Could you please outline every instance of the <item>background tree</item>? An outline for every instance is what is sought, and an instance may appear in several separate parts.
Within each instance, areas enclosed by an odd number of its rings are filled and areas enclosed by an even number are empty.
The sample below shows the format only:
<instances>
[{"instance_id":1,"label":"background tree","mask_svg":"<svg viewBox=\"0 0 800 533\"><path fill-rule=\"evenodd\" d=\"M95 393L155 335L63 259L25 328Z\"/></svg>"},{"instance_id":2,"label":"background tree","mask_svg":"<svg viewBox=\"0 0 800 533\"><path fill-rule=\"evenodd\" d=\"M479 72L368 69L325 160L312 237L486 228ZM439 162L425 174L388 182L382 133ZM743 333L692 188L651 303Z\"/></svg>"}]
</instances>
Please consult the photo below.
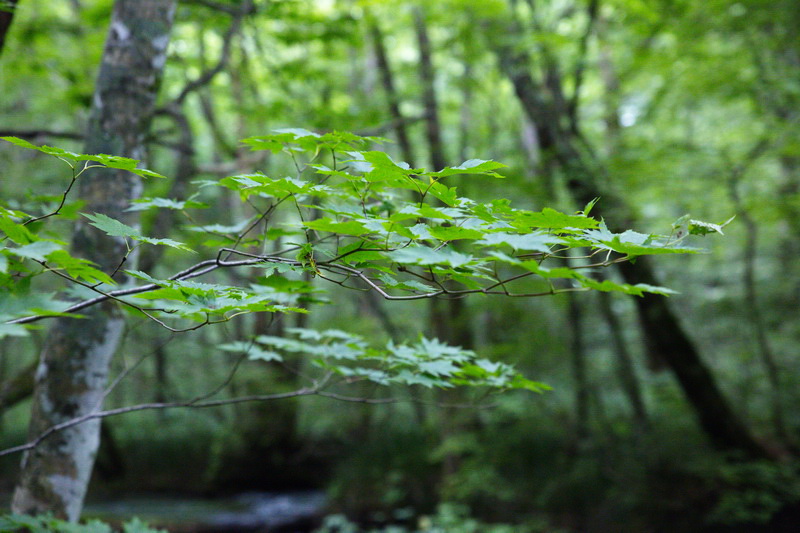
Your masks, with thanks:
<instances>
[{"instance_id":1,"label":"background tree","mask_svg":"<svg viewBox=\"0 0 800 533\"><path fill-rule=\"evenodd\" d=\"M143 159L145 154L144 140L149 131L175 9L174 1L155 0L146 2L120 0L114 5L109 32L93 99L93 108L87 131L85 152L91 154L110 154ZM51 329L39 361L29 435L35 437L54 425L101 408L111 359L122 335L124 320L116 306L102 305L90 311L86 321L62 319ZM14 495L13 510L20 513L50 512L74 521L80 513L99 443L100 421L94 420L65 430L25 455L19 484ZM141 194L140 176L119 169L108 176L93 168L80 178L80 195L91 212L118 216ZM120 261L136 265L135 255L131 256L125 239L101 239L104 234L86 222L78 221L73 238L72 251L97 265L120 282L124 282ZM134 212L122 218L125 223L136 224Z\"/></svg>"}]
</instances>

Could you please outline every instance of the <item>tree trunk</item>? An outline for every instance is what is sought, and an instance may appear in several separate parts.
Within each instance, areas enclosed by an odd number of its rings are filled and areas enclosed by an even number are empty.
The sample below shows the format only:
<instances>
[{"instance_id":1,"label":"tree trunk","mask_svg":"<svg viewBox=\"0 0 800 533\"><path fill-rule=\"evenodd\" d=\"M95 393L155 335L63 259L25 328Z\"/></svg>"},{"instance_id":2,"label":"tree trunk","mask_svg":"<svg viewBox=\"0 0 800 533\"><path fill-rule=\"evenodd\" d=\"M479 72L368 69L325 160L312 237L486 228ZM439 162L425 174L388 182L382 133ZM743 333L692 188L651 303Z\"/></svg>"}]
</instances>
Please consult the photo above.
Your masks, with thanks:
<instances>
[{"instance_id":1,"label":"tree trunk","mask_svg":"<svg viewBox=\"0 0 800 533\"><path fill-rule=\"evenodd\" d=\"M634 299L648 350L668 365L676 377L708 437L717 448L742 451L750 457L761 458L773 455L760 444L732 409L720 390L711 372L703 362L698 351L663 298L655 295L647 295ZM658 285L649 264L641 258L635 263L621 263L620 269L626 282L631 284L642 283Z\"/></svg>"},{"instance_id":2,"label":"tree trunk","mask_svg":"<svg viewBox=\"0 0 800 533\"><path fill-rule=\"evenodd\" d=\"M435 87L435 77L432 62L432 53L424 14L420 8L415 8L413 13L419 52L419 74L423 93L422 95L426 128L426 133L429 149L429 157L434 170L440 170L446 166L446 159L441 137L441 131Z\"/></svg>"},{"instance_id":3,"label":"tree trunk","mask_svg":"<svg viewBox=\"0 0 800 533\"><path fill-rule=\"evenodd\" d=\"M391 117L395 125L394 128L401 154L404 159L412 168L415 164L412 146L406 125L400 109L400 100L394 80L394 76L386 52L383 34L376 20L370 18L370 30L374 50Z\"/></svg>"},{"instance_id":4,"label":"tree trunk","mask_svg":"<svg viewBox=\"0 0 800 533\"><path fill-rule=\"evenodd\" d=\"M439 118L431 48L424 13L420 8L415 8L413 14L419 52L419 70L426 128L426 133L430 162L434 170L440 170L447 166L447 160L441 136L441 124ZM463 300L458 298L448 300L430 299L432 333L442 341L466 348L471 348L473 344L469 323L468 311Z\"/></svg>"},{"instance_id":5,"label":"tree trunk","mask_svg":"<svg viewBox=\"0 0 800 533\"><path fill-rule=\"evenodd\" d=\"M11 25L18 4L18 0L6 0L4 3L3 9L0 9L0 52L1 54L4 47L6 37Z\"/></svg>"},{"instance_id":6,"label":"tree trunk","mask_svg":"<svg viewBox=\"0 0 800 533\"><path fill-rule=\"evenodd\" d=\"M563 124L568 123L566 109L559 105L561 86L550 61L545 61L545 83L537 83L530 71L532 62L528 54L508 45L496 47L500 66L512 83L524 111L535 126L544 159L551 158L566 176L568 189L575 200L582 205L598 197L602 197L602 211L610 227L627 224L633 217L627 205L611 191L598 185L603 169L578 149L581 140L579 129L564 129ZM751 457L767 457L772 455L757 441L730 406L696 348L663 297L648 295L635 300L644 337L651 355L668 365L677 378L701 425L713 444L720 449L740 451ZM634 262L621 263L620 270L626 283L643 283L659 285L645 257ZM512 24L508 34L519 34L518 26Z\"/></svg>"},{"instance_id":7,"label":"tree trunk","mask_svg":"<svg viewBox=\"0 0 800 533\"><path fill-rule=\"evenodd\" d=\"M571 294L568 299L568 327L570 331L570 345L572 369L575 390L575 426L576 448L578 452L582 451L589 439L590 388L587 370L587 361L583 331L584 324L581 307L575 294Z\"/></svg>"},{"instance_id":8,"label":"tree trunk","mask_svg":"<svg viewBox=\"0 0 800 533\"><path fill-rule=\"evenodd\" d=\"M598 292L600 311L608 326L616 361L616 373L623 391L631 406L636 432L640 433L647 429L649 424L649 419L639 380L636 374L632 358L629 352L623 332L623 327L613 307L609 293Z\"/></svg>"},{"instance_id":9,"label":"tree trunk","mask_svg":"<svg viewBox=\"0 0 800 533\"><path fill-rule=\"evenodd\" d=\"M144 159L144 140L150 126L161 73L166 60L166 50L175 7L175 0L117 0L114 5L110 28L97 81L84 152L113 154ZM108 304L89 309L84 320L57 319L40 356L29 434L32 439L54 425L101 408L111 359L123 332L123 318L115 306ZM30 514L48 512L75 522L79 517L99 444L100 420L92 420L53 435L23 457L20 480L15 491L12 507L14 512ZM86 203L85 211L107 214L130 225L137 223L134 213L124 213L131 200L140 195L141 183L136 176L119 170L95 169L81 177L80 195ZM82 221L78 221L71 246L75 255L89 259L109 273L115 272L126 261L127 247L124 239L111 238ZM116 272L115 278L123 283L126 277Z\"/></svg>"}]
</instances>

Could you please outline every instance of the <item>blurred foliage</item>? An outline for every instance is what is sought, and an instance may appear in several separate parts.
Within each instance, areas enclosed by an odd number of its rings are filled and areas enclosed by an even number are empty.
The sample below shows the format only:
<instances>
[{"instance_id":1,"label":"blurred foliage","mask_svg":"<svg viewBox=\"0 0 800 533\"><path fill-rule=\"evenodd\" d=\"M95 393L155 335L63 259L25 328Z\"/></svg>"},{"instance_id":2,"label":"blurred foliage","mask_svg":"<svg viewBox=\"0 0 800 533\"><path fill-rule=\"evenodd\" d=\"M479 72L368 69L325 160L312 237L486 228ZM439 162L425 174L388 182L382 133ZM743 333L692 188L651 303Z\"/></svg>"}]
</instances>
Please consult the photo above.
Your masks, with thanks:
<instances>
[{"instance_id":1,"label":"blurred foliage","mask_svg":"<svg viewBox=\"0 0 800 533\"><path fill-rule=\"evenodd\" d=\"M495 198L512 198L514 206L541 213L546 205L571 214L584 207L570 202L566 177L542 167L535 134L493 52L499 43L532 53L537 79L558 72L569 97L580 82L577 115L584 146L603 171L600 183L625 200L635 215L632 225L645 233L662 232L686 213L718 224L735 215L722 240L685 236L711 253L658 259L657 270L664 285L680 291L669 299L734 408L768 446L786 457L782 462L755 462L722 455L708 444L673 377L647 358L630 296L610 296L646 407L646 424L637 418L619 377L619 351L595 294L579 294L587 380L579 384L573 366L575 328L564 297L524 301L475 296L463 301L473 352L549 384L554 390L539 396L518 392L492 398L486 410L445 407L486 400L479 391L453 392L394 385L387 394L399 403L368 406L313 398L185 412L137 413L107 420L125 468L116 476L98 471L93 490L190 490L194 492L327 487L336 517L325 522L329 531L650 531L780 530L800 505L796 457L800 431L797 348L800 337L800 142L797 111L800 107L800 4L793 0L607 0L600 3L583 53L581 45L590 20L590 1L447 0L423 6L433 51L440 124L447 161L503 160L505 180L461 178L457 194L487 205ZM381 79L370 23L380 26L414 157L409 166L430 167L412 3L377 0L259 0L237 35L227 36L238 2L219 2L227 11L189 0L180 3L161 96L165 108L187 84L217 63L228 38L234 43L219 75L180 104L192 132L193 182L225 182L229 187L199 187L196 196L171 197L170 180L146 181L140 235L150 236L160 212L173 207L191 214L192 221L174 223L171 239L219 247L250 214L240 201L243 183L230 178L256 172L278 178L298 174L292 157L249 149L275 129L301 126L310 132L346 131L397 141L397 129ZM191 337L172 335L133 315L114 371L129 373L108 397L108 407L191 398L228 384L221 397L293 390L315 366L292 351L279 352L283 362L242 358L234 343L260 336L281 337L291 328L342 329L380 347L433 333L426 302L378 305L357 293L336 288L323 300L317 293L285 303L313 310L268 321L253 314ZM0 59L0 130L34 143L79 152L112 2L108 0L58 0L42 5L22 0ZM36 216L53 211L69 181L70 169L57 159L2 143L0 154L4 206ZM183 136L178 124L166 112L157 116L146 166L170 178L176 175ZM5 338L0 345L0 382L5 383L35 360L46 333L34 330L28 338ZM81 204L67 202L61 216L33 228L49 241L67 242ZM0 444L11 447L24 437L27 403L0 413ZM168 249L152 276L162 280L188 264L178 249ZM270 227L272 243L290 244L293 215L286 215ZM16 461L1 462L0 488L10 490ZM764 338L779 370L777 390L764 363ZM578 420L575 391L588 392L588 420ZM785 416L783 433L773 417L776 389ZM406 158L397 142L381 145L397 163ZM217 279L218 284L257 283L258 275ZM372 384L358 383L355 393L374 398ZM325 232L332 222L322 218L305 227ZM309 270L294 281L320 286ZM56 281L44 278L36 288L55 292ZM105 446L99 463L114 457ZM578 437L582 422L589 438Z\"/></svg>"},{"instance_id":2,"label":"blurred foliage","mask_svg":"<svg viewBox=\"0 0 800 533\"><path fill-rule=\"evenodd\" d=\"M41 515L36 517L17 515L5 515L0 517L0 531L13 531L21 533L111 533L116 530L109 525L97 520L93 520L82 523L71 523ZM122 533L166 533L166 530L156 529L151 528L139 519L135 518L123 524L121 529Z\"/></svg>"}]
</instances>

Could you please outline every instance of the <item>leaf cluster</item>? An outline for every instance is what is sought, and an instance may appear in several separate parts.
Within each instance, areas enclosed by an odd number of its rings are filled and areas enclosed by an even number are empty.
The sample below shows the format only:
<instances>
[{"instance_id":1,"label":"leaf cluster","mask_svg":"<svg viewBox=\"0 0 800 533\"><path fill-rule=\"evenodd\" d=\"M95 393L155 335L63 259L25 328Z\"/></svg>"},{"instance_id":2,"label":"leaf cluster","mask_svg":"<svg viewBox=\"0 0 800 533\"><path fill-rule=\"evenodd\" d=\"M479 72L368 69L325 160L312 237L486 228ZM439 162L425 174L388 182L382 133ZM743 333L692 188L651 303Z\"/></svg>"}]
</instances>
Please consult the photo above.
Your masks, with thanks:
<instances>
[{"instance_id":1,"label":"leaf cluster","mask_svg":"<svg viewBox=\"0 0 800 533\"><path fill-rule=\"evenodd\" d=\"M515 207L504 198L482 203L460 195L453 179L503 179L503 163L473 158L456 166L433 170L412 167L372 148L383 139L338 132L319 134L302 129L284 129L242 141L253 149L285 154L297 169L293 176L270 176L256 171L198 183L202 190L225 189L233 191L252 213L231 225L198 225L188 211L209 207L200 201L149 198L133 201L129 210L171 209L188 217L189 241L146 236L140 230L101 213L80 213L109 238L124 239L129 250L142 245L167 246L189 261L211 256L167 277L127 269L128 278L142 283L119 288L111 272L104 272L89 261L72 255L63 241L47 237L45 218L59 215L59 209L40 217L0 206L0 284L6 289L0 301L0 335L23 335L33 322L51 316L77 316L80 310L110 299L170 330L186 331L249 313L306 312L304 304L319 300L320 288L306 276L354 290L375 291L386 299L463 298L470 294L530 297L586 290L614 291L637 296L672 293L669 289L642 284L631 285L593 276L600 268L646 255L695 253L680 236L609 231L604 222L590 216L594 201L575 214L547 208L536 211ZM474 353L423 338L410 345L390 343L382 348L369 347L361 337L336 331L293 330L295 338L257 337L253 341L223 345L222 350L246 351L252 358L279 362L286 352L310 355L317 366L347 379L437 387L468 385L543 390L543 385L520 378L510 367L478 358ZM74 173L61 205L85 169L100 166L133 172L143 177L161 177L124 157L81 154L46 146L37 146L17 138L5 138L14 145L51 155L67 162ZM233 284L192 280L222 269L256 269L254 281ZM68 281L64 290L50 295L37 290L31 280L48 272ZM722 226L690 220L691 233L721 232Z\"/></svg>"}]
</instances>

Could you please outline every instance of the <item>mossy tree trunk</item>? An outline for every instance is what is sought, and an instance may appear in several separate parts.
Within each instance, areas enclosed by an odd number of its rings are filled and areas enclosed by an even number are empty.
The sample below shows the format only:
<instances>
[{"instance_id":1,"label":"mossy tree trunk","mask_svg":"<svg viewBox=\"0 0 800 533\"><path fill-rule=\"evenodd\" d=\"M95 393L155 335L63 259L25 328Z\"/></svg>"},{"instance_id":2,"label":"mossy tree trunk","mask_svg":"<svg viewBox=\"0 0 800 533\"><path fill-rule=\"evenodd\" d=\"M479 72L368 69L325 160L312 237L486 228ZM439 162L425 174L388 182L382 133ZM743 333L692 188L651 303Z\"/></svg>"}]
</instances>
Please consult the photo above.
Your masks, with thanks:
<instances>
[{"instance_id":1,"label":"mossy tree trunk","mask_svg":"<svg viewBox=\"0 0 800 533\"><path fill-rule=\"evenodd\" d=\"M144 141L150 127L175 9L175 0L117 0L114 5L110 27L96 84L84 151L91 154L104 153L144 159ZM101 409L111 359L123 333L124 319L114 304L96 306L85 312L83 319L58 319L50 330L37 370L29 435L33 439L54 425ZM79 518L100 440L100 420L92 420L52 435L23 457L20 480L15 490L12 507L14 512L31 514L47 512L72 521ZM120 170L94 169L81 176L80 196L86 202L84 211L106 214L129 225L137 225L135 214L124 212L131 200L139 196L142 186L137 176ZM71 246L75 255L91 260L122 283L126 281L120 271L123 264L128 268L135 262L124 239L112 239L83 221L77 221Z\"/></svg>"}]
</instances>

